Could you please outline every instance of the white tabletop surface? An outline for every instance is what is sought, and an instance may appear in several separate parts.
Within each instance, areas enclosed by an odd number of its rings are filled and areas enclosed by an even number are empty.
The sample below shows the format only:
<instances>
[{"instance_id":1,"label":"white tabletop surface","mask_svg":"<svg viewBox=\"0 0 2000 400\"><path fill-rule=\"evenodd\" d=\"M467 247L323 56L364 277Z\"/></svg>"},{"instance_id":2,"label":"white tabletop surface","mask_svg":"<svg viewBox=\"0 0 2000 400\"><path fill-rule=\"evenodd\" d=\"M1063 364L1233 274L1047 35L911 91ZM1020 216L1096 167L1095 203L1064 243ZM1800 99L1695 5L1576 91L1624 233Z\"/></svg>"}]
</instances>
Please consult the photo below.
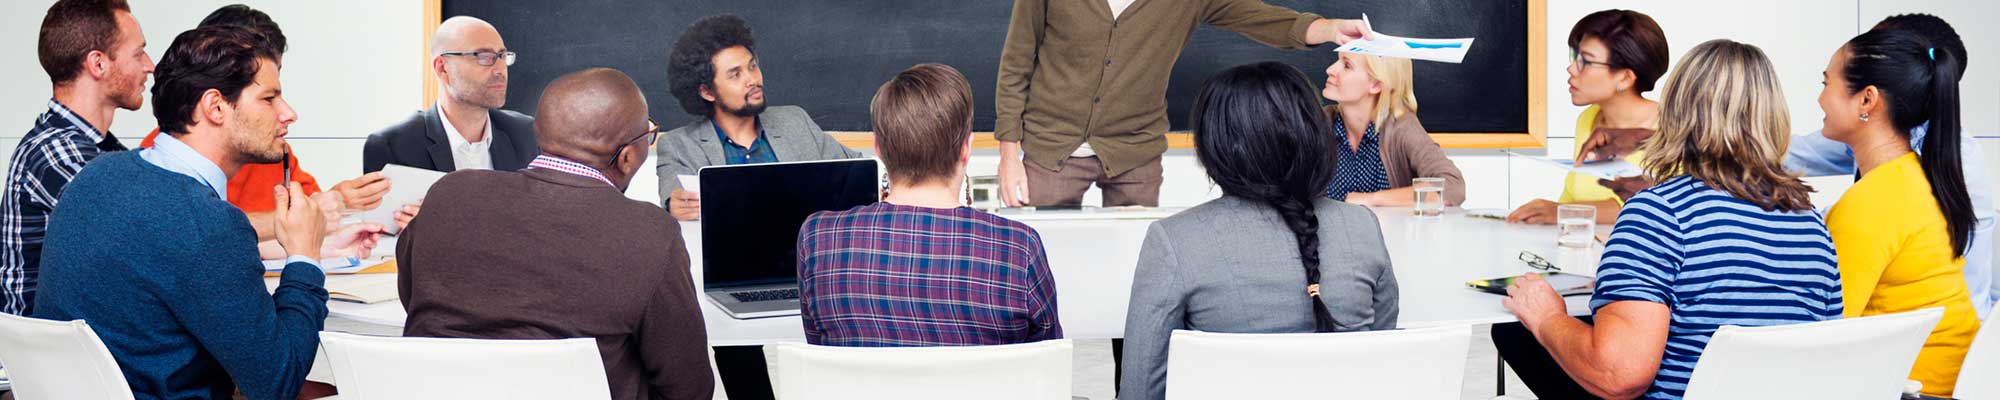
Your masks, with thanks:
<instances>
[{"instance_id":1,"label":"white tabletop surface","mask_svg":"<svg viewBox=\"0 0 2000 400\"><path fill-rule=\"evenodd\" d=\"M1414 218L1407 207L1376 209L1400 285L1401 327L1510 322L1516 319L1501 306L1500 296L1468 289L1464 282L1525 273L1532 270L1516 256L1523 250L1537 253L1571 273L1593 274L1599 247L1588 249L1558 248L1555 227L1507 224L1501 221L1466 216L1462 210L1452 209L1440 218ZM1125 313L1138 254L1150 219L1136 218L1081 219L1045 210L1041 216L1007 215L1034 227L1042 236L1058 287L1059 311L1066 336L1078 339L1122 338ZM801 322L797 316L742 320L731 318L704 298L700 299L709 342L717 346L762 344L803 340ZM329 304L330 318L400 328L406 316L399 300L366 305L332 300ZM700 222L684 222L683 230L693 265L693 278L697 288L702 284ZM394 274L329 276L331 286L350 280L396 279ZM1587 315L1588 296L1566 297L1571 315ZM275 287L275 277L266 281ZM1600 233L1610 227L1599 225Z\"/></svg>"}]
</instances>

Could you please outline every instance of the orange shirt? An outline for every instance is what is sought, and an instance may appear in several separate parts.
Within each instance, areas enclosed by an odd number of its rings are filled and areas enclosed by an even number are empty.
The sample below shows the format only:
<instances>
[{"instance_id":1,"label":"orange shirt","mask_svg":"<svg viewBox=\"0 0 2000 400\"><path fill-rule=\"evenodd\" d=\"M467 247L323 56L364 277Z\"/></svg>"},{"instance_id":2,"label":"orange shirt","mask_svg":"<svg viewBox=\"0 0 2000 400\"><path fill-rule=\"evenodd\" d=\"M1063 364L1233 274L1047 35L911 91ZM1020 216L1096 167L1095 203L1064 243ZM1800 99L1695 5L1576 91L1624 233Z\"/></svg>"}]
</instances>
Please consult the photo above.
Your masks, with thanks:
<instances>
[{"instance_id":1,"label":"orange shirt","mask_svg":"<svg viewBox=\"0 0 2000 400\"><path fill-rule=\"evenodd\" d=\"M247 213L274 211L275 207L275 200L272 188L280 184L284 179L284 167L282 163L248 164L239 169L230 179L227 185L228 202ZM291 167L292 180L301 184L305 193L311 195L322 191L315 178L302 169L296 155L288 154ZM160 134L160 130L156 128L141 141L140 148L151 148L154 144L154 139Z\"/></svg>"}]
</instances>

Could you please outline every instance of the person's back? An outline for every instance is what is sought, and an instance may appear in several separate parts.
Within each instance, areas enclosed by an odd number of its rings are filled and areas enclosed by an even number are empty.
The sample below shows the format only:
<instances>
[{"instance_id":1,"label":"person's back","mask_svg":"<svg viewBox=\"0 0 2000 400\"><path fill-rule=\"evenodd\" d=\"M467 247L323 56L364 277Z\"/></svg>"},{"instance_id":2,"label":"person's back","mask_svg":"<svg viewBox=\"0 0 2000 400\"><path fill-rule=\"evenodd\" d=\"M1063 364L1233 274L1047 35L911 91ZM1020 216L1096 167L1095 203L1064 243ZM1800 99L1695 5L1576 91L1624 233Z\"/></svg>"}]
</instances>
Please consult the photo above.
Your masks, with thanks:
<instances>
[{"instance_id":1,"label":"person's back","mask_svg":"<svg viewBox=\"0 0 2000 400\"><path fill-rule=\"evenodd\" d=\"M687 255L678 225L659 217L659 207L627 198L593 179L533 168L521 172L467 171L449 174L431 188L423 212L398 239L399 287L408 314L405 336L513 339L597 338L610 381L621 399L647 398L646 373L676 362L661 356L697 359L702 371L682 371L706 378L705 333L693 295Z\"/></svg>"},{"instance_id":2,"label":"person's back","mask_svg":"<svg viewBox=\"0 0 2000 400\"><path fill-rule=\"evenodd\" d=\"M244 215L196 181L149 164L135 152L109 154L86 167L65 193L63 205L53 216L44 259L52 267L43 274L43 295L37 299L36 317L55 320L83 319L92 325L140 398L229 398L239 385L254 398L276 392L295 393L300 383L259 382L249 379L304 375L326 313L324 276L309 265L287 266L274 296L265 293L254 233ZM303 342L306 357L275 365L253 365L258 371L239 371L235 383L227 366L254 367L241 358L231 358L232 350L249 350L279 357ZM299 328L289 333L269 331L274 326ZM262 310L264 314L225 312ZM245 346L227 350L213 346Z\"/></svg>"},{"instance_id":3,"label":"person's back","mask_svg":"<svg viewBox=\"0 0 2000 400\"><path fill-rule=\"evenodd\" d=\"M884 202L844 211L816 213L802 227L798 249L802 314L809 343L846 346L992 345L1030 342L1063 337L1057 320L1056 289L1038 233L1024 224L968 208L943 209L892 204Z\"/></svg>"},{"instance_id":4,"label":"person's back","mask_svg":"<svg viewBox=\"0 0 2000 400\"><path fill-rule=\"evenodd\" d=\"M1306 282L1294 236L1280 215L1269 206L1240 197L1224 196L1156 222L1150 227L1135 277L1126 323L1125 385L1139 390L1164 387L1168 338L1174 329L1235 333L1315 333L1315 317L1308 311L1316 300L1330 312L1338 332L1395 329L1400 312L1398 286L1376 217L1365 207L1323 198L1312 201L1318 220L1321 294L1317 299L1300 295L1300 282Z\"/></svg>"},{"instance_id":5,"label":"person's back","mask_svg":"<svg viewBox=\"0 0 2000 400\"><path fill-rule=\"evenodd\" d=\"M958 70L939 64L921 64L905 70L880 87L869 105L876 138L875 149L887 171L891 188L881 202L848 210L815 213L802 224L797 245L801 314L805 335L812 344L873 347L1012 344L1062 338L1054 282L1040 236L1026 225L962 206L962 187L971 150L973 102L969 84Z\"/></svg>"},{"instance_id":6,"label":"person's back","mask_svg":"<svg viewBox=\"0 0 2000 400\"><path fill-rule=\"evenodd\" d=\"M1721 325L1764 326L1840 319L1843 307L1840 275L1825 223L1816 211L1767 210L1683 175L1639 193L1625 204L1603 253L1591 306L1594 311L1613 302L1629 300L1666 304L1671 308L1667 344L1648 398L1679 398L1707 341Z\"/></svg>"},{"instance_id":7,"label":"person's back","mask_svg":"<svg viewBox=\"0 0 2000 400\"><path fill-rule=\"evenodd\" d=\"M399 235L396 254L400 267L398 290L407 313L404 336L498 339L595 338L614 399L707 399L714 384L707 360L705 330L689 272L689 259L678 224L661 217L659 207L624 197L623 191L646 157L652 131L647 128L643 98L628 77L606 68L568 74L551 83L542 95L538 123L540 155L519 172L472 170L449 173L430 188L422 213Z\"/></svg>"},{"instance_id":8,"label":"person's back","mask_svg":"<svg viewBox=\"0 0 2000 400\"><path fill-rule=\"evenodd\" d=\"M1127 309L1120 399L1153 400L1165 397L1169 338L1175 329L1238 333L1306 333L1393 329L1399 317L1399 289L1375 215L1364 207L1325 198L1322 194L1335 178L1336 163L1329 155L1338 143L1311 84L1298 69L1273 61L1234 67L1210 78L1201 88L1189 118L1202 167L1225 196L1151 224L1142 247Z\"/></svg>"}]
</instances>

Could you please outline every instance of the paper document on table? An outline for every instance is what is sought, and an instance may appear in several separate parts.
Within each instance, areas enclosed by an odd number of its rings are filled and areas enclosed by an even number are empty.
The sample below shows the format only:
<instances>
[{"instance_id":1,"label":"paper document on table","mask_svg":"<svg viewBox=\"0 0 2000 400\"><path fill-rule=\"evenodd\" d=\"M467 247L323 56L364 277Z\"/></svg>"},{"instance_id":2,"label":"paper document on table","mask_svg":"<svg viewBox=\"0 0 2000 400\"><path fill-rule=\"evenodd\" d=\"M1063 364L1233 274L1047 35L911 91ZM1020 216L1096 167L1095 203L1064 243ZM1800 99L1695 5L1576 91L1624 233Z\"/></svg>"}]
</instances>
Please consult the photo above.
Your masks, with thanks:
<instances>
[{"instance_id":1,"label":"paper document on table","mask_svg":"<svg viewBox=\"0 0 2000 400\"><path fill-rule=\"evenodd\" d=\"M1460 63L1474 42L1474 38L1440 39L1431 39L1409 38L1383 34L1372 30L1372 24L1364 13L1363 18L1368 35L1350 41L1336 49L1337 52L1350 52L1359 54L1424 60L1453 63Z\"/></svg>"},{"instance_id":2,"label":"paper document on table","mask_svg":"<svg viewBox=\"0 0 2000 400\"><path fill-rule=\"evenodd\" d=\"M1513 155L1538 160L1574 173L1606 179L1613 179L1643 175L1645 171L1641 168L1622 159L1586 162L1581 166L1576 166L1573 159L1541 157L1509 152Z\"/></svg>"},{"instance_id":3,"label":"paper document on table","mask_svg":"<svg viewBox=\"0 0 2000 400\"><path fill-rule=\"evenodd\" d=\"M390 183L390 189L383 197L379 207L363 212L362 221L380 224L388 234L396 234L400 229L394 224L396 212L406 205L419 203L429 191L430 187L443 177L445 173L392 164L388 164L380 171Z\"/></svg>"},{"instance_id":4,"label":"paper document on table","mask_svg":"<svg viewBox=\"0 0 2000 400\"><path fill-rule=\"evenodd\" d=\"M677 175L676 177L681 187L681 189L691 193L700 193L700 180L698 176L694 175Z\"/></svg>"}]
</instances>

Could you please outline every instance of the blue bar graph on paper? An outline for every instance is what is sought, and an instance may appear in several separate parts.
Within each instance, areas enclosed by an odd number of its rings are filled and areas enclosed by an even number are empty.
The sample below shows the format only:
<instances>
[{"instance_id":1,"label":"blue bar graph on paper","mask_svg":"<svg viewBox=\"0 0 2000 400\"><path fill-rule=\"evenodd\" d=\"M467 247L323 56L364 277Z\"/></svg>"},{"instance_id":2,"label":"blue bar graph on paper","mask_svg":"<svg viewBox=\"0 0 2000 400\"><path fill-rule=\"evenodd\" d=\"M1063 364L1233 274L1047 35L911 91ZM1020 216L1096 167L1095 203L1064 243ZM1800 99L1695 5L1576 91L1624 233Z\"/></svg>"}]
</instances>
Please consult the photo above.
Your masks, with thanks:
<instances>
[{"instance_id":1,"label":"blue bar graph on paper","mask_svg":"<svg viewBox=\"0 0 2000 400\"><path fill-rule=\"evenodd\" d=\"M1404 42L1408 47L1416 49L1453 49L1463 47L1462 43L1422 43L1405 41L1407 42Z\"/></svg>"}]
</instances>

